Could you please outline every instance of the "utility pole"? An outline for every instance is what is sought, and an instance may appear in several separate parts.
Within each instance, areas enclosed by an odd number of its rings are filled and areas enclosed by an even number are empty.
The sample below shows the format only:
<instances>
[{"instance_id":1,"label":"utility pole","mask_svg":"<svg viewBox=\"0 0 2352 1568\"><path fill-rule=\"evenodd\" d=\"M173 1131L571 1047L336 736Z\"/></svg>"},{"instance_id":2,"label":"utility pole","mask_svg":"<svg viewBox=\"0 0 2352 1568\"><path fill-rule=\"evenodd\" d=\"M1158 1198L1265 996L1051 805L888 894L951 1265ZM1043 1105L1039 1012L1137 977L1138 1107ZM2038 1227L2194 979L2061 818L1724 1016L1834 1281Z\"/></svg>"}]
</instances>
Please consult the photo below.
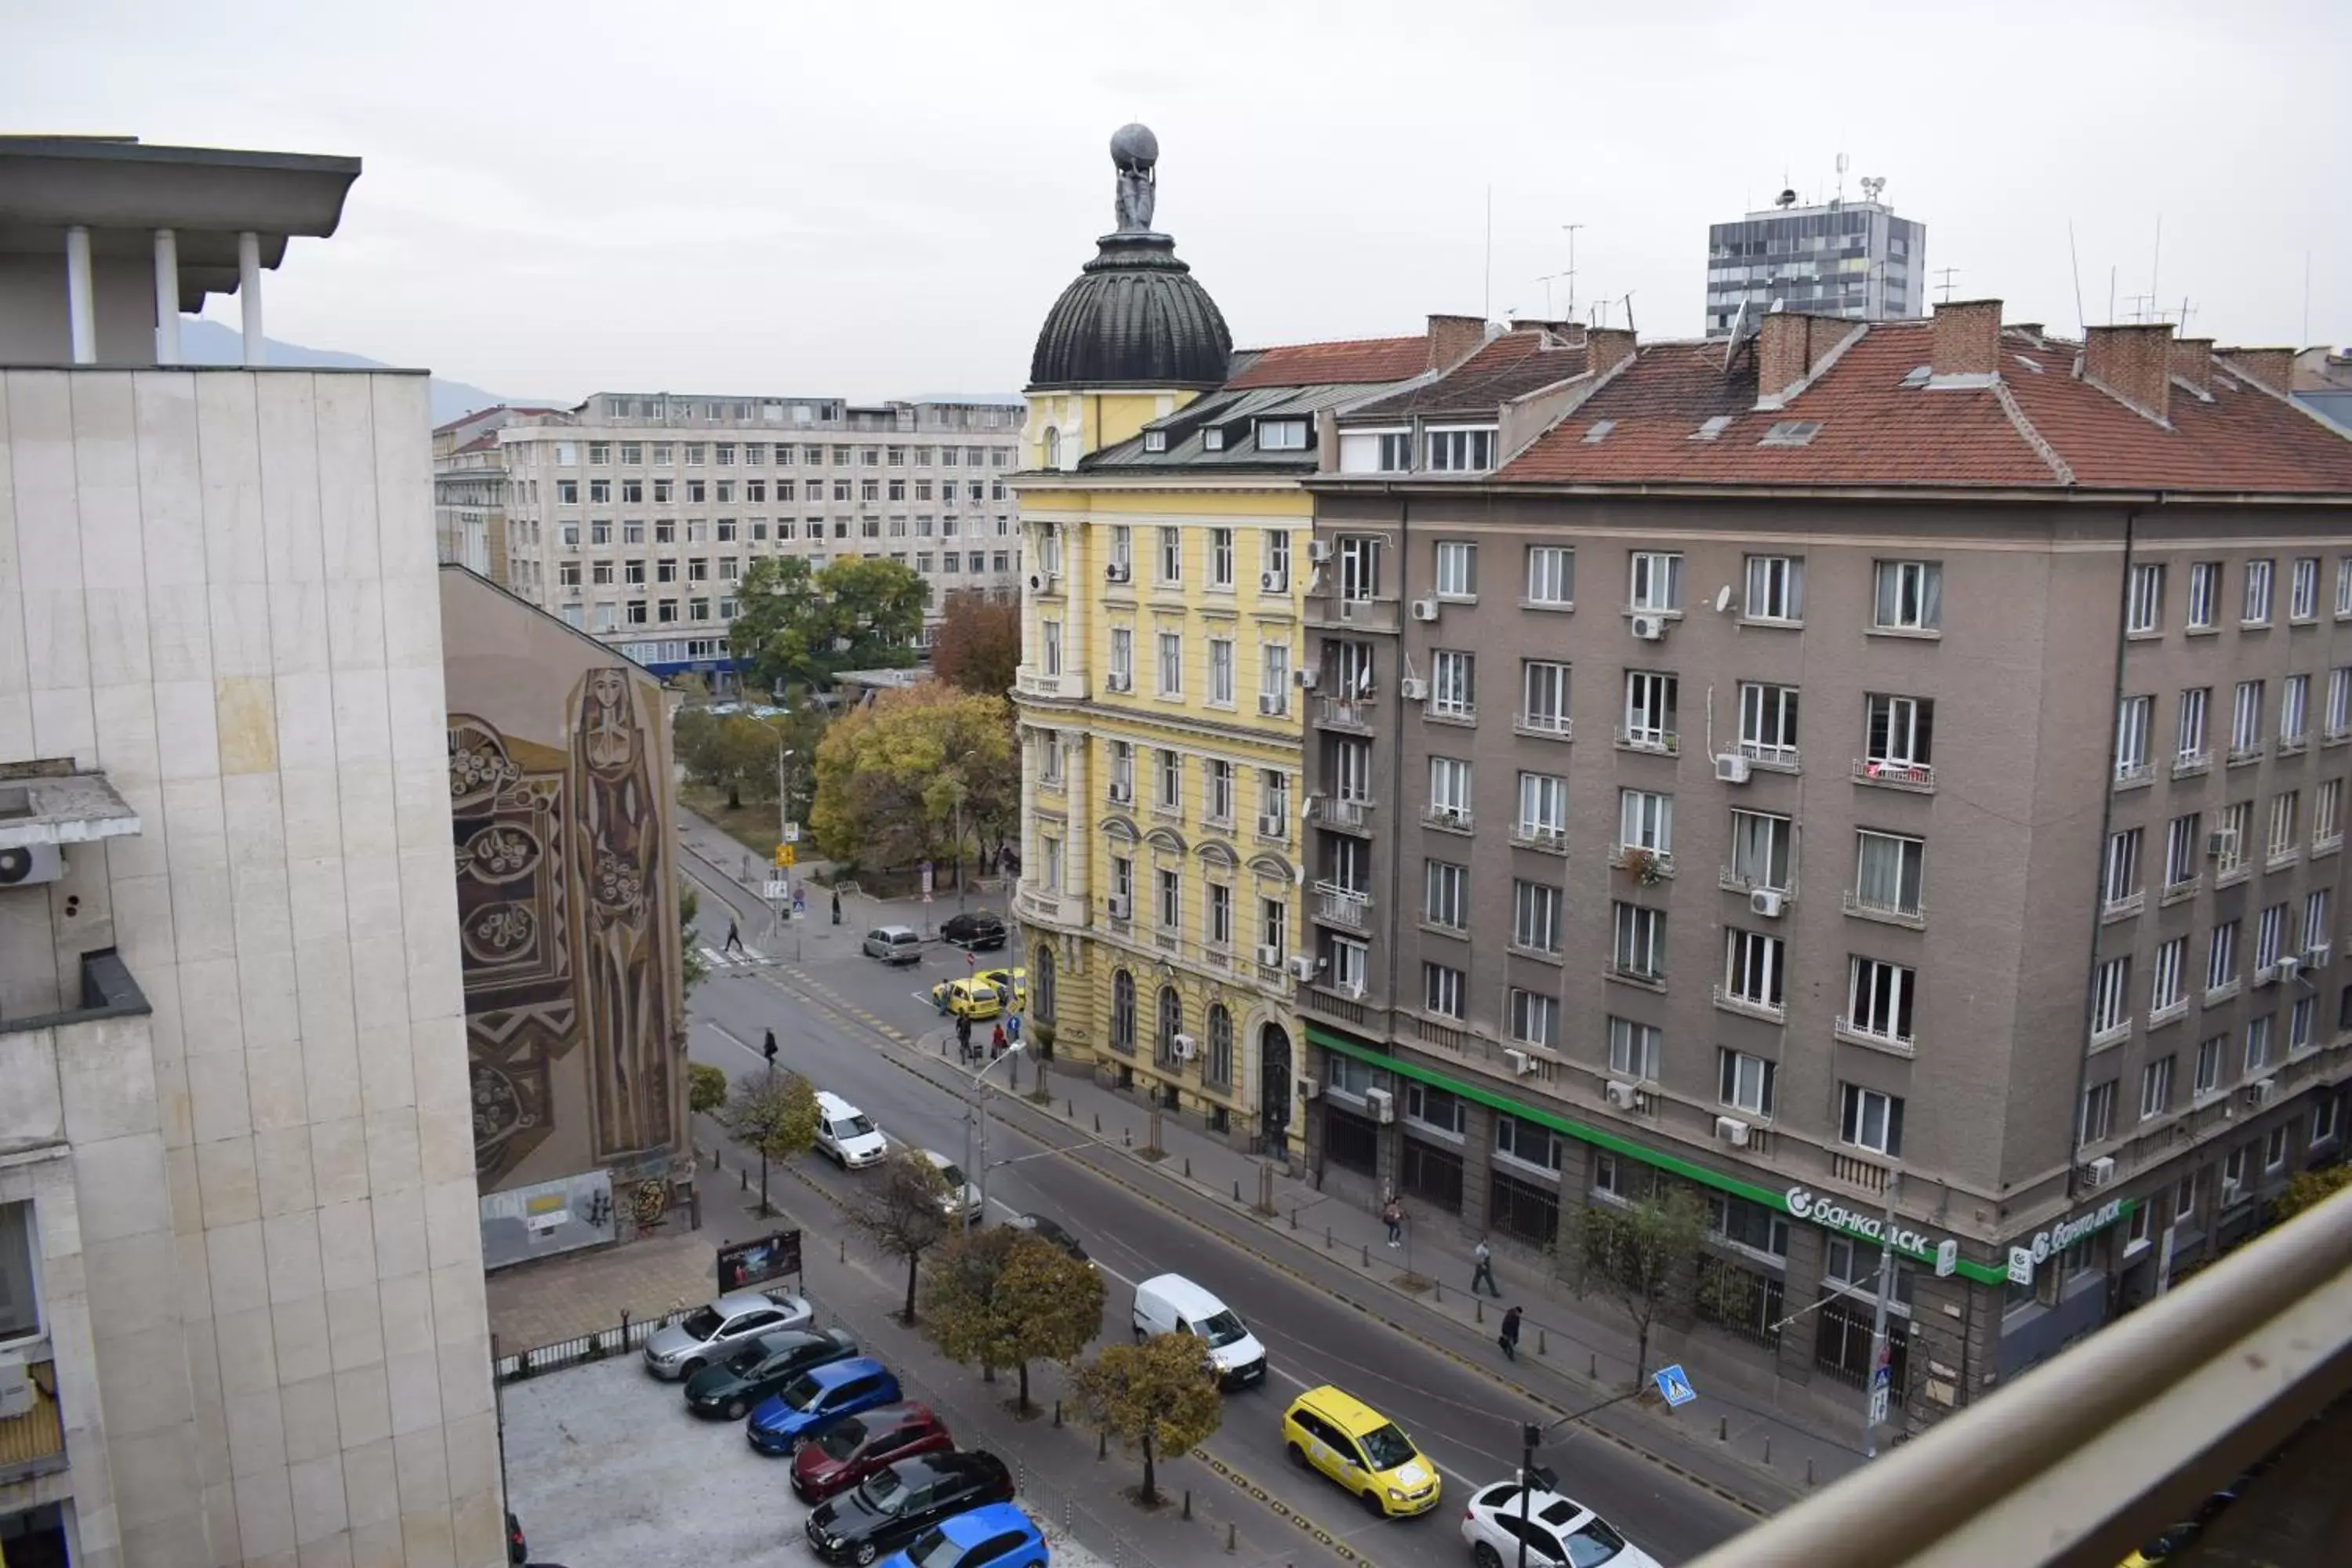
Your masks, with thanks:
<instances>
[{"instance_id":1,"label":"utility pole","mask_svg":"<svg viewBox=\"0 0 2352 1568\"><path fill-rule=\"evenodd\" d=\"M1570 223L1561 226L1569 237L1569 264L1565 274L1569 288L1566 319L1572 321L1576 315L1576 232L1585 226L1581 223Z\"/></svg>"},{"instance_id":2,"label":"utility pole","mask_svg":"<svg viewBox=\"0 0 2352 1568\"><path fill-rule=\"evenodd\" d=\"M1891 1350L1888 1339L1888 1321L1896 1264L1893 1242L1901 1173L1889 1173L1873 1321L1871 1371L1864 1441L1864 1458L1875 1458L1877 1429L1886 1417L1891 1403Z\"/></svg>"},{"instance_id":3,"label":"utility pole","mask_svg":"<svg viewBox=\"0 0 2352 1568\"><path fill-rule=\"evenodd\" d=\"M968 1174L975 1174L980 1197L980 1223L985 1224L987 1214L987 1096L986 1075L1000 1063L1016 1059L1023 1048L1023 1041L1010 1040L1003 1055L983 1065L974 1076L976 1107L973 1113L967 1118L967 1142L965 1166ZM978 1131L976 1157L972 1141L975 1123Z\"/></svg>"}]
</instances>

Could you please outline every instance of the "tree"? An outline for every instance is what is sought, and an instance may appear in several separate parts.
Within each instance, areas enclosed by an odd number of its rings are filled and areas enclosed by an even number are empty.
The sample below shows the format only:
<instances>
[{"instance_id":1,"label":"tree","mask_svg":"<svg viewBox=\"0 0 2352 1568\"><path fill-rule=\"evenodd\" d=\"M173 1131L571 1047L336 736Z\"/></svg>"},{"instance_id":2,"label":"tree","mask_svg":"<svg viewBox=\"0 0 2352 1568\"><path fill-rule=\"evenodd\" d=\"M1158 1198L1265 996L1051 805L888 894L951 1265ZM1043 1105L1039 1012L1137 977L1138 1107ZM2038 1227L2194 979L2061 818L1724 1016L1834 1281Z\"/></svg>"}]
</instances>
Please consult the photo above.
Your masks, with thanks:
<instances>
[{"instance_id":1,"label":"tree","mask_svg":"<svg viewBox=\"0 0 2352 1568\"><path fill-rule=\"evenodd\" d=\"M2336 1165L2296 1173L2271 1205L2271 1223L2281 1223L2321 1204L2352 1184L2352 1165Z\"/></svg>"},{"instance_id":2,"label":"tree","mask_svg":"<svg viewBox=\"0 0 2352 1568\"><path fill-rule=\"evenodd\" d=\"M982 591L967 589L950 593L943 603L943 619L935 633L931 658L937 678L966 691L1002 696L1014 685L1021 647L1020 608L1017 600L994 601Z\"/></svg>"},{"instance_id":3,"label":"tree","mask_svg":"<svg viewBox=\"0 0 2352 1568\"><path fill-rule=\"evenodd\" d=\"M1157 1503L1156 1462L1160 1454L1181 1454L1213 1435L1221 1422L1223 1406L1214 1373L1197 1337L1185 1331L1152 1336L1139 1344L1108 1344L1075 1374L1079 1395L1092 1415L1126 1446L1140 1447L1145 1467L1138 1500L1147 1507Z\"/></svg>"},{"instance_id":4,"label":"tree","mask_svg":"<svg viewBox=\"0 0 2352 1568\"><path fill-rule=\"evenodd\" d=\"M999 1365L1011 1365L1018 1374L1017 1412L1032 1414L1028 1372L1033 1360L1074 1361L1100 1325L1105 1289L1099 1271L1039 1237L1020 1230L1003 1227L969 1233L947 1242L937 1255L924 1295L924 1331L941 1352L958 1363L979 1362L988 1381Z\"/></svg>"},{"instance_id":5,"label":"tree","mask_svg":"<svg viewBox=\"0 0 2352 1568\"><path fill-rule=\"evenodd\" d=\"M887 1256L903 1258L908 1266L903 1322L918 1324L917 1300L919 1266L922 1257L948 1235L951 1225L944 1205L949 1193L943 1177L923 1154L904 1148L894 1151L883 1164L877 1180L868 1184L846 1212L848 1222Z\"/></svg>"},{"instance_id":6,"label":"tree","mask_svg":"<svg viewBox=\"0 0 2352 1568\"><path fill-rule=\"evenodd\" d=\"M1707 1234L1707 1209L1696 1194L1685 1187L1651 1193L1630 1205L1594 1200L1583 1208L1574 1237L1562 1243L1569 1255L1564 1258L1578 1293L1600 1292L1623 1311L1637 1335L1636 1378L1650 1372L1647 1351L1652 1331L1661 1312L1671 1307L1696 1305L1701 1272L1697 1265Z\"/></svg>"},{"instance_id":7,"label":"tree","mask_svg":"<svg viewBox=\"0 0 2352 1568\"><path fill-rule=\"evenodd\" d=\"M725 788L730 809L741 809L746 795L756 800L774 801L777 794L779 747L790 745L780 727L745 713L715 714L706 708L682 711L674 728L674 752L690 780L716 788Z\"/></svg>"},{"instance_id":8,"label":"tree","mask_svg":"<svg viewBox=\"0 0 2352 1568\"><path fill-rule=\"evenodd\" d=\"M835 719L817 752L815 796L809 817L817 847L824 856L843 863L887 867L946 857L958 848L957 828L983 849L1002 844L1019 823L1020 778L1008 702L1003 698L965 693L938 681L885 694Z\"/></svg>"},{"instance_id":9,"label":"tree","mask_svg":"<svg viewBox=\"0 0 2352 1568\"><path fill-rule=\"evenodd\" d=\"M688 995L708 976L709 965L702 953L695 931L695 919L698 909L699 892L682 876L678 881L678 904L681 925L681 974L682 993Z\"/></svg>"},{"instance_id":10,"label":"tree","mask_svg":"<svg viewBox=\"0 0 2352 1568\"><path fill-rule=\"evenodd\" d=\"M698 1113L721 1114L726 1107L730 1091L728 1080L723 1069L699 1063L689 1063L689 1110Z\"/></svg>"},{"instance_id":11,"label":"tree","mask_svg":"<svg viewBox=\"0 0 2352 1568\"><path fill-rule=\"evenodd\" d=\"M929 581L902 563L860 557L843 558L814 573L801 556L763 556L753 559L738 589L739 615L731 628L732 647L761 684L825 683L843 669L910 667L930 592Z\"/></svg>"},{"instance_id":12,"label":"tree","mask_svg":"<svg viewBox=\"0 0 2352 1568\"><path fill-rule=\"evenodd\" d=\"M775 1162L795 1157L813 1149L820 1114L814 1085L797 1074L752 1069L739 1076L730 1095L729 1126L739 1139Z\"/></svg>"}]
</instances>

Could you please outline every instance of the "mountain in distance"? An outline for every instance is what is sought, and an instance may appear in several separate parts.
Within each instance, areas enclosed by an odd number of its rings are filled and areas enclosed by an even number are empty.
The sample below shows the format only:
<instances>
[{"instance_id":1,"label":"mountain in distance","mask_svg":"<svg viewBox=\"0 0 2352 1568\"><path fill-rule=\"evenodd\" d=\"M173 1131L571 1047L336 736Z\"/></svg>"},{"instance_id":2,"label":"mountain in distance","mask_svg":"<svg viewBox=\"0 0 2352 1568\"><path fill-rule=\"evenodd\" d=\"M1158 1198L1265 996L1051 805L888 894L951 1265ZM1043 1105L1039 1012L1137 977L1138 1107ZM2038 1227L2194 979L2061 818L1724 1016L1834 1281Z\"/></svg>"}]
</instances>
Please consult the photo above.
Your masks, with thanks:
<instances>
[{"instance_id":1,"label":"mountain in distance","mask_svg":"<svg viewBox=\"0 0 2352 1568\"><path fill-rule=\"evenodd\" d=\"M197 364L236 364L243 362L243 337L237 328L185 314L181 321L181 352L186 363ZM473 411L506 402L568 408L569 400L522 399L504 397L473 385L434 376L429 383L431 418L436 427ZM356 354L310 348L265 337L269 364L279 366L359 369L397 368Z\"/></svg>"}]
</instances>

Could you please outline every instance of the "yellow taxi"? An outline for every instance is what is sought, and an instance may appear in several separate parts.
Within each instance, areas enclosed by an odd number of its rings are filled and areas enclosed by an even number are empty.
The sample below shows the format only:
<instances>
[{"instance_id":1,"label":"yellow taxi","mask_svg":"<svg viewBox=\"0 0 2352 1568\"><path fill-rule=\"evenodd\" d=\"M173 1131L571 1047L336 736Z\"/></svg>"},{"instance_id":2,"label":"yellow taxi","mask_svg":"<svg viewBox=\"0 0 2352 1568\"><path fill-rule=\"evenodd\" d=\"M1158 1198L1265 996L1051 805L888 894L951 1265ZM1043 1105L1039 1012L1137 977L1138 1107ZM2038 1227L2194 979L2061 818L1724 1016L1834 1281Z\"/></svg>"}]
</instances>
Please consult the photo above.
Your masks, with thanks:
<instances>
[{"instance_id":1,"label":"yellow taxi","mask_svg":"<svg viewBox=\"0 0 2352 1568\"><path fill-rule=\"evenodd\" d=\"M1436 1508L1443 1486L1435 1464L1421 1454L1402 1430L1381 1414L1332 1384L1303 1392L1287 1408L1282 1421L1286 1453L1295 1465L1318 1470L1359 1498L1367 1510L1380 1517L1413 1516Z\"/></svg>"},{"instance_id":2,"label":"yellow taxi","mask_svg":"<svg viewBox=\"0 0 2352 1568\"><path fill-rule=\"evenodd\" d=\"M941 983L931 989L930 995L938 1013L982 1020L996 1017L1002 1010L1002 990L1009 990L1015 1008L1026 1006L1026 968L982 970L970 976Z\"/></svg>"}]
</instances>

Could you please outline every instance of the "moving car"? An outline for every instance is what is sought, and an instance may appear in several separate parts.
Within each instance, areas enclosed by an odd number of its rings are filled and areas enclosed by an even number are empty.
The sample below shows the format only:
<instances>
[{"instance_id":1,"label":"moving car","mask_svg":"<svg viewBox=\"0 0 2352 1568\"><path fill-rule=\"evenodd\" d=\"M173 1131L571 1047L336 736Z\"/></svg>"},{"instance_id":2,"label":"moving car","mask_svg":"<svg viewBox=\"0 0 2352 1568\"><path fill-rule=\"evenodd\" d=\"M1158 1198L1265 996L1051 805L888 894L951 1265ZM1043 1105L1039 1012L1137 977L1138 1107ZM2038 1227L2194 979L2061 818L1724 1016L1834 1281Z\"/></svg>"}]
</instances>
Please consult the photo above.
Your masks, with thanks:
<instances>
[{"instance_id":1,"label":"moving car","mask_svg":"<svg viewBox=\"0 0 2352 1568\"><path fill-rule=\"evenodd\" d=\"M816 1502L859 1484L876 1471L905 1458L953 1448L953 1439L946 1425L925 1405L914 1403L883 1406L838 1420L814 1439L802 1446L793 1461L791 1479L795 1492L806 1501Z\"/></svg>"},{"instance_id":2,"label":"moving car","mask_svg":"<svg viewBox=\"0 0 2352 1568\"><path fill-rule=\"evenodd\" d=\"M908 1548L886 1560L884 1568L1045 1568L1051 1554L1036 1525L1020 1508L1007 1502L976 1509L939 1524L917 1537Z\"/></svg>"},{"instance_id":3,"label":"moving car","mask_svg":"<svg viewBox=\"0 0 2352 1568\"><path fill-rule=\"evenodd\" d=\"M765 1455L785 1455L842 1417L901 1402L903 1395L896 1377L877 1360L861 1356L826 1363L805 1371L778 1394L769 1396L753 1409L747 1424L747 1437L752 1448Z\"/></svg>"},{"instance_id":4,"label":"moving car","mask_svg":"<svg viewBox=\"0 0 2352 1568\"><path fill-rule=\"evenodd\" d=\"M729 1359L759 1337L775 1331L805 1328L814 1322L814 1310L805 1300L781 1292L773 1296L755 1291L744 1291L723 1296L650 1335L643 1345L643 1359L649 1373L668 1380L689 1379L707 1365Z\"/></svg>"},{"instance_id":5,"label":"moving car","mask_svg":"<svg viewBox=\"0 0 2352 1568\"><path fill-rule=\"evenodd\" d=\"M862 951L866 955L891 964L912 964L920 961L921 937L911 928L902 924L888 924L871 929L863 939Z\"/></svg>"},{"instance_id":6,"label":"moving car","mask_svg":"<svg viewBox=\"0 0 2352 1568\"><path fill-rule=\"evenodd\" d=\"M979 1190L954 1162L936 1151L925 1149L919 1152L939 1174L946 1187L941 1199L943 1210L950 1220L968 1227L982 1219L982 1200Z\"/></svg>"},{"instance_id":7,"label":"moving car","mask_svg":"<svg viewBox=\"0 0 2352 1568\"><path fill-rule=\"evenodd\" d=\"M1007 942L1007 926L1003 918L992 910L980 910L956 915L940 927L941 939L950 944L973 951L992 951L1002 949Z\"/></svg>"},{"instance_id":8,"label":"moving car","mask_svg":"<svg viewBox=\"0 0 2352 1568\"><path fill-rule=\"evenodd\" d=\"M1076 1260L1092 1263L1086 1250L1078 1239L1050 1216L1035 1213L1025 1213L1013 1216L1007 1223L1011 1226L1024 1230L1056 1247Z\"/></svg>"},{"instance_id":9,"label":"moving car","mask_svg":"<svg viewBox=\"0 0 2352 1568\"><path fill-rule=\"evenodd\" d=\"M940 1453L905 1459L873 1473L856 1487L816 1506L805 1521L804 1534L818 1558L831 1563L866 1565L940 1523L982 1505L1009 1502L1014 1494L1013 1477L1002 1460L984 1451Z\"/></svg>"},{"instance_id":10,"label":"moving car","mask_svg":"<svg viewBox=\"0 0 2352 1568\"><path fill-rule=\"evenodd\" d=\"M742 1419L749 1410L809 1368L858 1354L857 1342L845 1330L836 1329L819 1331L792 1331L764 1334L724 1362L707 1366L687 1379L683 1392L687 1406L695 1415L709 1418Z\"/></svg>"},{"instance_id":11,"label":"moving car","mask_svg":"<svg viewBox=\"0 0 2352 1568\"><path fill-rule=\"evenodd\" d=\"M887 1141L866 1115L842 1098L828 1091L819 1091L816 1096L820 1116L814 1141L816 1149L845 1170L861 1168L879 1163L887 1155Z\"/></svg>"},{"instance_id":12,"label":"moving car","mask_svg":"<svg viewBox=\"0 0 2352 1568\"><path fill-rule=\"evenodd\" d=\"M1239 1318L1214 1295L1186 1278L1171 1273L1149 1279L1137 1286L1132 1322L1138 1342L1154 1335L1171 1332L1191 1332L1202 1340L1223 1387L1233 1388L1263 1382L1268 1367L1265 1349L1245 1328Z\"/></svg>"},{"instance_id":13,"label":"moving car","mask_svg":"<svg viewBox=\"0 0 2352 1568\"><path fill-rule=\"evenodd\" d=\"M1465 1509L1461 1531L1478 1568L1516 1568L1523 1538L1530 1563L1540 1559L1569 1568L1658 1568L1654 1560L1630 1543L1596 1513L1559 1493L1538 1487L1523 1502L1520 1485L1514 1481L1489 1486L1474 1494Z\"/></svg>"},{"instance_id":14,"label":"moving car","mask_svg":"<svg viewBox=\"0 0 2352 1568\"><path fill-rule=\"evenodd\" d=\"M1025 1006L1027 998L1025 967L984 969L971 975L934 985L929 993L939 1013L983 1020L997 1017L1003 1010L1003 988L1010 988L1015 1008Z\"/></svg>"},{"instance_id":15,"label":"moving car","mask_svg":"<svg viewBox=\"0 0 2352 1568\"><path fill-rule=\"evenodd\" d=\"M1435 1465L1422 1456L1401 1428L1380 1413L1332 1384L1307 1390L1294 1400L1283 1416L1282 1430L1288 1458L1300 1467L1317 1469L1359 1498L1367 1510L1380 1517L1419 1515L1437 1506L1443 1487Z\"/></svg>"}]
</instances>

